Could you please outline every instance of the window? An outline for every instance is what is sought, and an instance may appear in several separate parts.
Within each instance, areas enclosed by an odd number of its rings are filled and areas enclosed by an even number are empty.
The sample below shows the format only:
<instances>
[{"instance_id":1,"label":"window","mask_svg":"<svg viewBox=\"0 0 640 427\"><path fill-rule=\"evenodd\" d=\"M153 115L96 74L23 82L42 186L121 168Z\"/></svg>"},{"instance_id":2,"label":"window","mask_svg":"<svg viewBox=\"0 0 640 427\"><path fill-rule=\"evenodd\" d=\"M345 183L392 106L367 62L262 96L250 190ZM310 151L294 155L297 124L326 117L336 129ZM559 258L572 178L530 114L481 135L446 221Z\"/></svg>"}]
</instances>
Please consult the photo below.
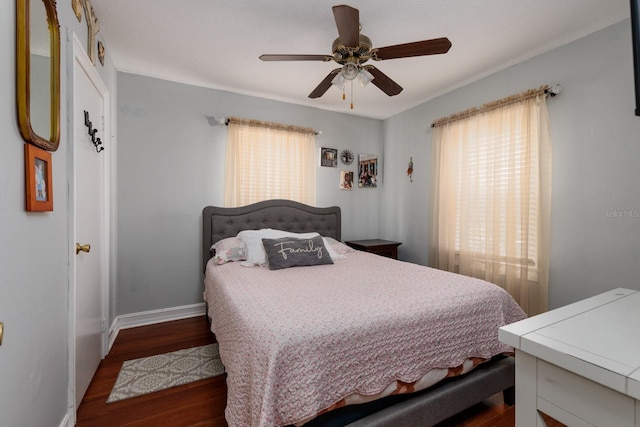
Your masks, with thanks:
<instances>
[{"instance_id":1,"label":"window","mask_svg":"<svg viewBox=\"0 0 640 427\"><path fill-rule=\"evenodd\" d=\"M515 298L530 316L547 310L548 289L548 255L550 208L551 153L545 92L540 89L524 93L435 123L433 150L434 169L430 205L429 255L430 266L487 280L503 287Z\"/></svg>"},{"instance_id":2,"label":"window","mask_svg":"<svg viewBox=\"0 0 640 427\"><path fill-rule=\"evenodd\" d=\"M235 207L270 199L288 199L315 206L316 195L315 172L315 132L310 129L242 119L230 118L228 128L227 146L225 170L225 206Z\"/></svg>"}]
</instances>

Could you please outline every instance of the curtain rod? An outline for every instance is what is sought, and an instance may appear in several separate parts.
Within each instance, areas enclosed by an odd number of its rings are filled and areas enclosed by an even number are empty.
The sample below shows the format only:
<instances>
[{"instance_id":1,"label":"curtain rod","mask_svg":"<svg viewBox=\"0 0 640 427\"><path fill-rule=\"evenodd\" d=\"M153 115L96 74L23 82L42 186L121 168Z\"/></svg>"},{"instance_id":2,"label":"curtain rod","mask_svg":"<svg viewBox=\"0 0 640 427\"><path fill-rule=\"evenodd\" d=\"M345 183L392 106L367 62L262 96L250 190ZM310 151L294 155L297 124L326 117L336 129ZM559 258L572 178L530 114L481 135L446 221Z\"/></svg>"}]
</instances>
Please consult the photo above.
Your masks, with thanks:
<instances>
[{"instance_id":1,"label":"curtain rod","mask_svg":"<svg viewBox=\"0 0 640 427\"><path fill-rule=\"evenodd\" d=\"M467 110L444 117L436 120L429 125L429 128L433 128L464 118L505 105L509 103L543 94L547 97L555 97L561 92L562 86L558 84L552 85L544 85L538 89L534 89L527 91L498 100L487 103L478 108L477 107L473 107Z\"/></svg>"},{"instance_id":2,"label":"curtain rod","mask_svg":"<svg viewBox=\"0 0 640 427\"><path fill-rule=\"evenodd\" d=\"M322 131L318 131L311 128L307 128L298 126L282 124L271 122L267 122L255 120L244 119L233 117L221 117L207 116L207 120L211 126L216 126L221 125L228 126L230 122L243 123L262 125L268 127L272 127L280 129L287 129L304 133L312 133L317 136L322 134Z\"/></svg>"}]
</instances>

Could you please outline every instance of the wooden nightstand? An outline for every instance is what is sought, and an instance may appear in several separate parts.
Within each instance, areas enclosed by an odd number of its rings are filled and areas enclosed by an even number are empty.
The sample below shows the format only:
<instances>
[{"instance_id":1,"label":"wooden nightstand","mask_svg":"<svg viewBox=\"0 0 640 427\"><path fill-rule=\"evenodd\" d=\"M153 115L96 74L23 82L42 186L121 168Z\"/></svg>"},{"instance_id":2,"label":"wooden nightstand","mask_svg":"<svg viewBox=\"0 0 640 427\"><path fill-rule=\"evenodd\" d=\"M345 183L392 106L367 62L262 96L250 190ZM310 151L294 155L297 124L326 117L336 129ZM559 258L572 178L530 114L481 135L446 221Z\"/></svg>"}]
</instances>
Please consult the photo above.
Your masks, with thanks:
<instances>
[{"instance_id":1,"label":"wooden nightstand","mask_svg":"<svg viewBox=\"0 0 640 427\"><path fill-rule=\"evenodd\" d=\"M398 258L397 247L403 243L399 242L377 239L368 239L366 240L345 241L345 244L355 249L391 258L396 259Z\"/></svg>"}]
</instances>

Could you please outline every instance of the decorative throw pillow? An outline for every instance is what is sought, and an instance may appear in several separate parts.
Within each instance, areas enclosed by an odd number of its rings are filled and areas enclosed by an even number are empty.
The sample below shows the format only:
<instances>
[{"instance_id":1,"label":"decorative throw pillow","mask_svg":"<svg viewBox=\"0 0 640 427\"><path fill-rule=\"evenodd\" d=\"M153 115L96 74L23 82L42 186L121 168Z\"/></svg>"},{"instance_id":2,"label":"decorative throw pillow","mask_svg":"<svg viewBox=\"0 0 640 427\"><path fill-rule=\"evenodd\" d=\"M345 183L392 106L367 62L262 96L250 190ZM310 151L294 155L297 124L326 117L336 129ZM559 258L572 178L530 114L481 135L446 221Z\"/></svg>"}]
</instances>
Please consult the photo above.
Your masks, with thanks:
<instances>
[{"instance_id":1,"label":"decorative throw pillow","mask_svg":"<svg viewBox=\"0 0 640 427\"><path fill-rule=\"evenodd\" d=\"M220 265L228 262L237 261L243 261L247 259L247 249L244 241L237 237L233 237L229 238L223 239L213 244L211 248L211 252L215 251L213 259L214 263Z\"/></svg>"},{"instance_id":2,"label":"decorative throw pillow","mask_svg":"<svg viewBox=\"0 0 640 427\"><path fill-rule=\"evenodd\" d=\"M302 238L286 237L275 239L262 239L268 262L268 266L270 270L275 270L298 266L310 266L315 265L334 264L321 236L317 236L310 238Z\"/></svg>"},{"instance_id":3,"label":"decorative throw pillow","mask_svg":"<svg viewBox=\"0 0 640 427\"><path fill-rule=\"evenodd\" d=\"M262 241L263 238L274 239L285 237L303 238L307 239L321 235L315 232L307 233L297 233L274 229L267 228L256 230L244 230L238 233L237 237L245 242L247 249L247 259L240 264L246 267L261 266L266 265L267 261L265 250ZM336 253L330 246L325 243L326 248L333 260L344 259L344 256Z\"/></svg>"}]
</instances>

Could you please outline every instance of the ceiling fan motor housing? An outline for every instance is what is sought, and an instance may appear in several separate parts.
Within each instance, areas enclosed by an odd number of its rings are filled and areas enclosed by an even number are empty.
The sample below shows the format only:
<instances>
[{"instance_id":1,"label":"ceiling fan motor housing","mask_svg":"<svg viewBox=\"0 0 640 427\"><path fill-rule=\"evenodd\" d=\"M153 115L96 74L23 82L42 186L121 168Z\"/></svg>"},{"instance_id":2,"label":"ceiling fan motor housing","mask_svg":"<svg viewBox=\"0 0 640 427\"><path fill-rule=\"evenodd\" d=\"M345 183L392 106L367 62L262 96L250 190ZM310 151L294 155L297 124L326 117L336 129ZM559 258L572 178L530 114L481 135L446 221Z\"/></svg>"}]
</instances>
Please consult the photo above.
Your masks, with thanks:
<instances>
[{"instance_id":1,"label":"ceiling fan motor housing","mask_svg":"<svg viewBox=\"0 0 640 427\"><path fill-rule=\"evenodd\" d=\"M339 37L335 39L332 45L333 58L336 63L343 65L348 62L355 62L360 65L370 59L370 53L372 46L370 38L363 34L359 34L359 41L358 46L345 46ZM350 58L354 58L355 60L348 61Z\"/></svg>"}]
</instances>

